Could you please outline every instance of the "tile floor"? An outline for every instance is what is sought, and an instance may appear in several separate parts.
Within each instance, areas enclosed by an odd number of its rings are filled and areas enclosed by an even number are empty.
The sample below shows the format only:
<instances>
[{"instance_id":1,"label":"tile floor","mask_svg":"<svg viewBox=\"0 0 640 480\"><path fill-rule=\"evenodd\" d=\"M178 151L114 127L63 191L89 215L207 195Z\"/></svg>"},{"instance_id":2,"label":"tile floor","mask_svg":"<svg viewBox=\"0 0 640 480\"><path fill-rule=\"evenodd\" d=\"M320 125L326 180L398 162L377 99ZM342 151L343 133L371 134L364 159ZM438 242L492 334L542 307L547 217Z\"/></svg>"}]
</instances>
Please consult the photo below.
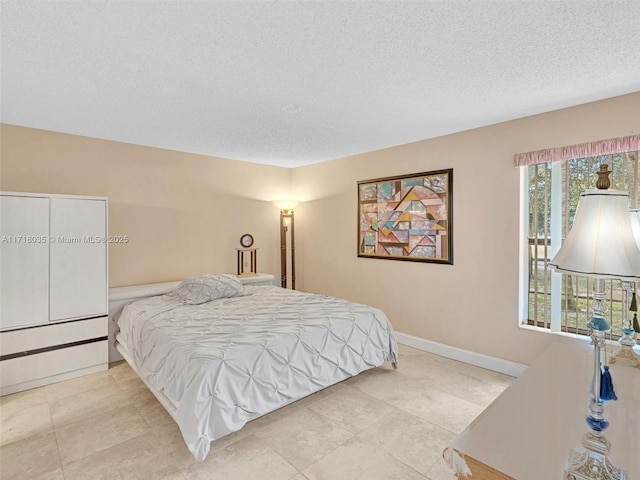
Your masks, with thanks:
<instances>
[{"instance_id":1,"label":"tile floor","mask_svg":"<svg viewBox=\"0 0 640 480\"><path fill-rule=\"evenodd\" d=\"M126 363L113 364L108 371L0 398L0 479L65 480L87 479L240 480L255 479L278 480L394 480L451 480L453 476L441 457L443 449L496 397L513 381L510 377L406 347L400 346L399 371L394 371L387 365L366 372L249 423L240 431L214 442L211 453L203 463L195 462L187 450L175 423Z\"/></svg>"}]
</instances>

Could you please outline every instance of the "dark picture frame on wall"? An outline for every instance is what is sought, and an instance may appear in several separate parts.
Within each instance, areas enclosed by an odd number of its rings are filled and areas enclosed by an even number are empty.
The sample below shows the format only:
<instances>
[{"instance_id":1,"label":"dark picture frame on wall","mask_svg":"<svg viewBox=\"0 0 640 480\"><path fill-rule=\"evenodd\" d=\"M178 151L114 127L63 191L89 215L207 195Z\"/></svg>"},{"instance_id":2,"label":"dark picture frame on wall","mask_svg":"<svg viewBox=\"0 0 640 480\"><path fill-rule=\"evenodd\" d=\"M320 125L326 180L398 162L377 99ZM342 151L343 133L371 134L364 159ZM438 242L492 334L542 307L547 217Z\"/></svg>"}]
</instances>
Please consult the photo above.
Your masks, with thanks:
<instances>
[{"instance_id":1,"label":"dark picture frame on wall","mask_svg":"<svg viewBox=\"0 0 640 480\"><path fill-rule=\"evenodd\" d=\"M453 204L453 168L434 171L368 180L358 181L358 257L424 262L447 264L453 264L453 235L452 226Z\"/></svg>"}]
</instances>

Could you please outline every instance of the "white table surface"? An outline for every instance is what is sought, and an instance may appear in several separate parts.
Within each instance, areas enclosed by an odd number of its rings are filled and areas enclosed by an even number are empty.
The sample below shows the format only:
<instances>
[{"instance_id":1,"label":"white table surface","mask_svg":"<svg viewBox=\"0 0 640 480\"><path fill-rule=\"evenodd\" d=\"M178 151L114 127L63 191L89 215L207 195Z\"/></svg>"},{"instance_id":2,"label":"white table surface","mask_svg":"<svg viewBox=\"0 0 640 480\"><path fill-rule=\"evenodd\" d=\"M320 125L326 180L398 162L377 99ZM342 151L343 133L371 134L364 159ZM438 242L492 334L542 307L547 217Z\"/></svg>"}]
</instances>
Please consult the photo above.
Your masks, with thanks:
<instances>
[{"instance_id":1,"label":"white table surface","mask_svg":"<svg viewBox=\"0 0 640 480\"><path fill-rule=\"evenodd\" d=\"M566 468L571 450L583 451L581 441L588 428L585 422L590 395L590 388L593 371L593 348L588 340L578 343L557 343L552 345L459 436L450 447L518 480L544 480L561 479ZM605 417L611 424L604 434L611 444L609 458L613 465L626 471L628 480L640 479L640 369L618 363L609 366L618 400L605 402ZM608 352L618 348L607 347Z\"/></svg>"}]
</instances>

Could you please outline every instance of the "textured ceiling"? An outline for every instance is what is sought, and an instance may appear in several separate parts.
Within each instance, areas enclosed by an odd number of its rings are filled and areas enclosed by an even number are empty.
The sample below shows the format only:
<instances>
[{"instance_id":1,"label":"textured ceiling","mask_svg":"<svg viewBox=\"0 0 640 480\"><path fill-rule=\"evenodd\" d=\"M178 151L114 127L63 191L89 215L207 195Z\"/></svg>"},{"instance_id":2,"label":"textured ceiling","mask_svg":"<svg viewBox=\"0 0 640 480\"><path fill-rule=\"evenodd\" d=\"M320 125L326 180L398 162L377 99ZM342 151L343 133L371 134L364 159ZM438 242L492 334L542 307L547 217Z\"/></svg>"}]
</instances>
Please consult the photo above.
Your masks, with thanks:
<instances>
[{"instance_id":1,"label":"textured ceiling","mask_svg":"<svg viewBox=\"0 0 640 480\"><path fill-rule=\"evenodd\" d=\"M1 119L4 123L274 165L299 166L442 135L640 90L640 1L541 0L357 1L54 1L1 1Z\"/></svg>"}]
</instances>

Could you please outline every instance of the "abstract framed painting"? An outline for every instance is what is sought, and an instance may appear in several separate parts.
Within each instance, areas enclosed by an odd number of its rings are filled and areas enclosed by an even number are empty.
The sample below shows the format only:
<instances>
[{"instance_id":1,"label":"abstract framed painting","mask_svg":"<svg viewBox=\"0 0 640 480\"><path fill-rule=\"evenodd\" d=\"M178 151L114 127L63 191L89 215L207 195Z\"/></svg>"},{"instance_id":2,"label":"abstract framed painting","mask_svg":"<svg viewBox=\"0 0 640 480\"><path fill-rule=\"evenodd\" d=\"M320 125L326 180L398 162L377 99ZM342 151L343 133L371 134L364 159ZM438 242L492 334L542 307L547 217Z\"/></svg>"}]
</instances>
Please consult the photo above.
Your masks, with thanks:
<instances>
[{"instance_id":1,"label":"abstract framed painting","mask_svg":"<svg viewBox=\"0 0 640 480\"><path fill-rule=\"evenodd\" d=\"M369 180L358 181L358 256L363 257L448 264L453 264L452 199L453 177L453 168L435 171Z\"/></svg>"}]
</instances>

